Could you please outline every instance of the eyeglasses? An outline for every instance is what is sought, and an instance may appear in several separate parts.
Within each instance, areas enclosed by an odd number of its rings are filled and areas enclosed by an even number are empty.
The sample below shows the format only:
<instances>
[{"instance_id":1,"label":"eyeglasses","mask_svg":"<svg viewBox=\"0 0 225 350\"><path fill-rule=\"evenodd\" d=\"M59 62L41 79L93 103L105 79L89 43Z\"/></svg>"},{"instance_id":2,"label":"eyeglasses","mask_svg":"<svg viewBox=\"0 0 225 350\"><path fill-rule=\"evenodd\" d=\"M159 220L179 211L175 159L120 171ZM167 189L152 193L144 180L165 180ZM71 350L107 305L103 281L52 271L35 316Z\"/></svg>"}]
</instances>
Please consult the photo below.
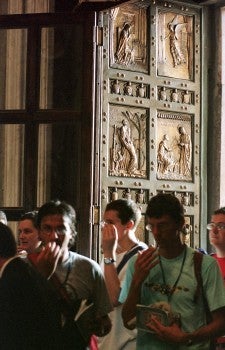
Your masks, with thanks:
<instances>
[{"instance_id":1,"label":"eyeglasses","mask_svg":"<svg viewBox=\"0 0 225 350\"><path fill-rule=\"evenodd\" d=\"M62 227L55 228L48 226L45 226L41 227L42 234L43 233L47 235L49 235L53 232L57 234L58 236L63 235L65 235L67 230L66 228Z\"/></svg>"},{"instance_id":2,"label":"eyeglasses","mask_svg":"<svg viewBox=\"0 0 225 350\"><path fill-rule=\"evenodd\" d=\"M104 220L100 222L100 228L103 229L106 224L107 226L107 222L105 222Z\"/></svg>"},{"instance_id":3,"label":"eyeglasses","mask_svg":"<svg viewBox=\"0 0 225 350\"><path fill-rule=\"evenodd\" d=\"M168 224L164 223L156 225L149 224L148 223L145 227L147 231L152 232L154 227L158 227L156 228L161 232L165 232L169 229Z\"/></svg>"},{"instance_id":4,"label":"eyeglasses","mask_svg":"<svg viewBox=\"0 0 225 350\"><path fill-rule=\"evenodd\" d=\"M217 228L218 231L225 230L225 223L218 223L218 224L211 222L213 223L209 223L207 224L207 228L208 230L212 230L216 228Z\"/></svg>"}]
</instances>

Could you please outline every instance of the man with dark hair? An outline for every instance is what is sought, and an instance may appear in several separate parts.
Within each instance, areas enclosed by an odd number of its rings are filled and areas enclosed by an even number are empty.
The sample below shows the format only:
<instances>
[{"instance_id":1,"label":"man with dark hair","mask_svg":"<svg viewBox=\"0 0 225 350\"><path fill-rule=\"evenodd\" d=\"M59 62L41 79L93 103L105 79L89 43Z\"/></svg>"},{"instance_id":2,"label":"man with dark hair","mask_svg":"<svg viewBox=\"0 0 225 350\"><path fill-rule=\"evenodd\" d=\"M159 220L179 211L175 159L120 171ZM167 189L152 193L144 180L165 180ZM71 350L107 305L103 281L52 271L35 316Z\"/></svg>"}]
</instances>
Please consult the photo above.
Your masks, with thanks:
<instances>
[{"instance_id":1,"label":"man with dark hair","mask_svg":"<svg viewBox=\"0 0 225 350\"><path fill-rule=\"evenodd\" d=\"M40 251L41 247L41 242L39 238L39 232L37 224L37 216L38 212L36 211L29 211L31 212L27 212L21 216L18 222L18 238L19 244L17 248L17 249L21 256L27 257L26 256L26 254L36 253L34 252Z\"/></svg>"},{"instance_id":2,"label":"man with dark hair","mask_svg":"<svg viewBox=\"0 0 225 350\"><path fill-rule=\"evenodd\" d=\"M157 310L157 315L161 315L162 309L173 318L167 319L168 323L160 322L160 318L151 315L143 321L145 330L138 329L137 344L137 350L157 349L170 350L175 348L180 350L191 349L210 349L210 341L225 331L225 291L219 269L215 259L207 255L202 254L187 246L180 239L180 233L184 224L184 214L183 207L177 198L173 195L160 193L149 200L146 212L147 227L152 233L157 244L156 248L150 247L138 255L137 259L133 259L129 265L119 301L124 302L122 314L125 326L130 329L135 327L133 321L136 315L136 308L141 315L142 306L150 306ZM198 280L196 270L196 256L201 257L201 266L198 266ZM211 319L207 321L208 307ZM141 303L141 307L136 306ZM198 283L201 278L201 284Z\"/></svg>"},{"instance_id":3,"label":"man with dark hair","mask_svg":"<svg viewBox=\"0 0 225 350\"><path fill-rule=\"evenodd\" d=\"M131 350L136 348L136 331L127 330L123 325L121 315L122 305L118 300L128 263L128 260L140 250L147 249L147 245L144 243L139 241L135 234L135 231L141 219L141 211L134 201L125 199L118 199L107 204L104 214L104 219L102 231L102 250L104 257L102 265L109 295L114 308L110 315L112 322L112 329L110 333L104 337L99 339L99 349L102 350L114 349L118 350L125 349Z\"/></svg>"},{"instance_id":4,"label":"man with dark hair","mask_svg":"<svg viewBox=\"0 0 225 350\"><path fill-rule=\"evenodd\" d=\"M86 257L69 250L70 245L74 242L76 232L75 228L76 218L75 211L72 206L65 202L57 200L46 203L39 209L38 216L38 221L40 238L45 247L40 253L34 262L41 273L47 277L53 284L57 292L66 304L67 310L62 310L63 315L66 326L66 335L64 339L64 349L86 349L90 340L90 334L102 336L106 334L110 331L111 325L108 315L112 308L108 295L103 276L99 265L94 261ZM81 337L79 335L74 318L79 307L80 303L86 301L87 304L92 304L92 312L84 329L79 329Z\"/></svg>"},{"instance_id":5,"label":"man with dark hair","mask_svg":"<svg viewBox=\"0 0 225 350\"><path fill-rule=\"evenodd\" d=\"M17 248L14 236L10 228L0 222L0 349L5 350L30 350L49 349L53 350L62 348L60 334L61 334L60 313L57 307L57 301L49 288L46 281L28 264L24 260L17 256Z\"/></svg>"}]
</instances>

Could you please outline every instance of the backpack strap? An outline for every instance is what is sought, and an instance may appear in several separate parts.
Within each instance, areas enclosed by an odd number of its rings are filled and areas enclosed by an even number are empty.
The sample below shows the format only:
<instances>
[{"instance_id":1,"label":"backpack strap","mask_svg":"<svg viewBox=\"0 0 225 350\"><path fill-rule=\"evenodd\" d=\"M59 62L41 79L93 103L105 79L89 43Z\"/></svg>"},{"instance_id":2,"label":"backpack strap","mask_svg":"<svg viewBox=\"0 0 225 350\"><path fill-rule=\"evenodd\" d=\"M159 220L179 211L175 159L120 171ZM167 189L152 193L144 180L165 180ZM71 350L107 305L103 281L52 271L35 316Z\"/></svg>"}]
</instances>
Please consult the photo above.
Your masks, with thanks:
<instances>
[{"instance_id":1,"label":"backpack strap","mask_svg":"<svg viewBox=\"0 0 225 350\"><path fill-rule=\"evenodd\" d=\"M122 269L131 257L135 255L137 252L145 249L145 246L140 244L138 245L137 245L132 249L126 253L117 267L117 274L119 274Z\"/></svg>"},{"instance_id":2,"label":"backpack strap","mask_svg":"<svg viewBox=\"0 0 225 350\"><path fill-rule=\"evenodd\" d=\"M194 297L194 301L197 302L198 297L201 296L202 296L206 314L206 320L207 324L211 322L212 321L212 317L208 304L207 300L204 293L203 286L203 281L201 272L202 262L204 255L204 254L197 251L195 251L194 254L193 258L194 264L194 269L195 275L197 282L197 286L196 291ZM209 350L215 350L216 348L216 341L213 337L211 340L210 338L210 343Z\"/></svg>"},{"instance_id":3,"label":"backpack strap","mask_svg":"<svg viewBox=\"0 0 225 350\"><path fill-rule=\"evenodd\" d=\"M193 256L194 268L195 275L197 282L197 286L194 297L194 302L197 302L198 297L202 294L203 294L203 284L201 272L201 268L202 264L203 254L197 251L195 251Z\"/></svg>"},{"instance_id":4,"label":"backpack strap","mask_svg":"<svg viewBox=\"0 0 225 350\"><path fill-rule=\"evenodd\" d=\"M201 272L202 262L204 256L205 255L197 251L195 251L194 254L193 258L194 264L194 269L195 275L197 282L197 286L194 297L194 302L197 302L198 297L201 296L202 296L206 314L207 323L209 323L211 319L211 315L208 304L203 288L203 281Z\"/></svg>"}]
</instances>

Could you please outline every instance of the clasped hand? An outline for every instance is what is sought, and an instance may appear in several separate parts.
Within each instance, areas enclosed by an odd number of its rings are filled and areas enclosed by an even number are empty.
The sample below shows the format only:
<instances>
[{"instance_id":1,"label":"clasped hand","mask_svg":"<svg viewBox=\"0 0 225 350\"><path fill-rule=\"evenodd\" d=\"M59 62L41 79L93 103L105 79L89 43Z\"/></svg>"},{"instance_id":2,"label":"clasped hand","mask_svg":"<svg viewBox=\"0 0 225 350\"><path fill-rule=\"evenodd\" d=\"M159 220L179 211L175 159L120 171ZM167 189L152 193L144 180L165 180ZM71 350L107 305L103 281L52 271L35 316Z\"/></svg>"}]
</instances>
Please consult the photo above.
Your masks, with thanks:
<instances>
[{"instance_id":1,"label":"clasped hand","mask_svg":"<svg viewBox=\"0 0 225 350\"><path fill-rule=\"evenodd\" d=\"M173 323L173 324L169 326L165 326L160 323L156 316L152 315L154 316L151 316L151 320L146 325L150 330L154 331L155 334L159 340L170 343L184 343L187 337L187 333L183 332L182 330L177 323Z\"/></svg>"}]
</instances>

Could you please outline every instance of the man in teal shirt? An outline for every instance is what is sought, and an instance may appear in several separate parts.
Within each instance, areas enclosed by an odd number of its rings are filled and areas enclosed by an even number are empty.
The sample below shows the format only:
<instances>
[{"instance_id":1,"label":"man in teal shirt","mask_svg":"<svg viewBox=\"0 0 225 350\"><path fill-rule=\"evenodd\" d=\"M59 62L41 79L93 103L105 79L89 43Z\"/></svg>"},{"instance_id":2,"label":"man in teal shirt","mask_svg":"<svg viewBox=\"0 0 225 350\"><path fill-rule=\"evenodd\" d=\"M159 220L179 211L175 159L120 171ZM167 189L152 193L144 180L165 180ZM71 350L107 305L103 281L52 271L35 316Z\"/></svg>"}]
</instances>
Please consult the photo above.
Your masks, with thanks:
<instances>
[{"instance_id":1,"label":"man in teal shirt","mask_svg":"<svg viewBox=\"0 0 225 350\"><path fill-rule=\"evenodd\" d=\"M210 341L225 331L225 291L222 278L216 261L211 256L203 255L201 270L203 289L206 301L204 301L203 294L199 293L197 301L195 297L198 283L195 275L193 258L196 251L182 243L180 236L184 223L184 214L183 207L175 196L168 194L158 194L149 201L146 213L147 225L154 236L157 248L150 247L145 251L140 253L138 257L131 260L127 271L126 278L120 296L120 302L124 303L122 314L125 326L130 329L135 327L132 321L136 315L136 304L153 305L164 304L171 312L180 314L180 324L175 322L168 326L162 325L154 315L146 325L150 331L138 330L137 345L137 350L156 349L168 350L201 349L210 349ZM207 323L206 303L211 315L211 321Z\"/></svg>"}]
</instances>

